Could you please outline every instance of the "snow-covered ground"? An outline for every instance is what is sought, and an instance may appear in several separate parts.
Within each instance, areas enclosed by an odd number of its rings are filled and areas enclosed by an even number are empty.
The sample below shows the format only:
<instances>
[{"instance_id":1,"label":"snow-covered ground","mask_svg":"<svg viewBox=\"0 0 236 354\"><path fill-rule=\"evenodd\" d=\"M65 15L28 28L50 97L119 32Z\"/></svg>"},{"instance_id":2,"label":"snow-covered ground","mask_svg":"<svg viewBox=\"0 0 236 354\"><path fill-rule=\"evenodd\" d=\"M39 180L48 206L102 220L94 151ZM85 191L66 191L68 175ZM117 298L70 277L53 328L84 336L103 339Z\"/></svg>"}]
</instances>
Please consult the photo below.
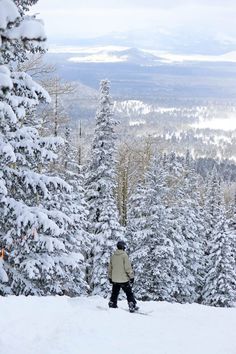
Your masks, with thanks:
<instances>
[{"instance_id":1,"label":"snow-covered ground","mask_svg":"<svg viewBox=\"0 0 236 354\"><path fill-rule=\"evenodd\" d=\"M124 310L127 306L125 300L119 303L119 309L107 309L107 300L99 297L80 298L54 297L39 298L35 297L0 297L0 304L1 313L0 318L0 354L7 354L151 354L236 354L236 309L225 309L201 306L196 304L186 305L153 302L139 303L143 311L149 312L148 316L137 314L132 314Z\"/></svg>"},{"instance_id":2,"label":"snow-covered ground","mask_svg":"<svg viewBox=\"0 0 236 354\"><path fill-rule=\"evenodd\" d=\"M205 120L203 119L199 121L199 122L192 125L194 128L203 129L208 129L206 128L218 130L231 131L236 130L236 115L234 115L226 118L216 118L209 120Z\"/></svg>"}]
</instances>

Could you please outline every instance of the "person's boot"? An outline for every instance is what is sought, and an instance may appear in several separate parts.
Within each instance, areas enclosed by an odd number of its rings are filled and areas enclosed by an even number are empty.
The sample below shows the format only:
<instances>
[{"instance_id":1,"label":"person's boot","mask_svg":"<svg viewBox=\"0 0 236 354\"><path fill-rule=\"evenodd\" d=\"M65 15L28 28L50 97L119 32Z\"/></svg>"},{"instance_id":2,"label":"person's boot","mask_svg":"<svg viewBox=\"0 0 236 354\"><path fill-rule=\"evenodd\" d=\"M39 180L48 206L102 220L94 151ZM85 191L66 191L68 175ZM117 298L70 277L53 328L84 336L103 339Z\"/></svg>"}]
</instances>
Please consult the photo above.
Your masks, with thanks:
<instances>
[{"instance_id":1,"label":"person's boot","mask_svg":"<svg viewBox=\"0 0 236 354\"><path fill-rule=\"evenodd\" d=\"M131 313L135 312L135 304L133 302L129 302L128 304L129 306L129 310Z\"/></svg>"},{"instance_id":2,"label":"person's boot","mask_svg":"<svg viewBox=\"0 0 236 354\"><path fill-rule=\"evenodd\" d=\"M117 304L113 303L115 302L109 301L108 305L110 309L111 308L118 308Z\"/></svg>"}]
</instances>

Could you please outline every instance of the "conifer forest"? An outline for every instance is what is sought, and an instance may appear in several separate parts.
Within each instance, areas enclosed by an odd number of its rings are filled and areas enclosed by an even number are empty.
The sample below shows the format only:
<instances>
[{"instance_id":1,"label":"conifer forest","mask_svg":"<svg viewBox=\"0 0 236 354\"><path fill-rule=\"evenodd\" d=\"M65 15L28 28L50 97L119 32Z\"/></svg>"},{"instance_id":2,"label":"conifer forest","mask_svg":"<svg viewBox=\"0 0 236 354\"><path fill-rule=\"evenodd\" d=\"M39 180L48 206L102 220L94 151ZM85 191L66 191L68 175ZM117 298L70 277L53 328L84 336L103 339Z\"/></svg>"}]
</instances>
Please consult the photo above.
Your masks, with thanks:
<instances>
[{"instance_id":1,"label":"conifer forest","mask_svg":"<svg viewBox=\"0 0 236 354\"><path fill-rule=\"evenodd\" d=\"M97 295L109 299L111 288L107 273L110 258L119 240L125 241L135 276L133 290L138 301L151 301L177 303L195 303L217 307L234 307L236 302L236 202L235 131L225 134L218 151L209 130L204 137L200 129L183 131L176 135L174 124L186 126L189 117L205 116L218 106L196 103L194 107L187 100L185 111L178 100L174 109L158 110L158 106L163 107L160 96L155 104L148 102L152 110L145 113L146 106L139 106L133 96L132 104L136 106L124 105L128 91L125 86L119 86L119 95L125 95L122 102L117 99L117 80L104 74L89 91L88 86L76 86L75 81L62 78L63 65L59 70L53 65L47 45L47 37L43 21L29 11L38 0L0 0L0 296L67 296L71 298ZM122 58L135 57L136 63L143 58L138 51L122 53ZM150 52L144 59L151 65L154 54ZM236 113L230 102L231 114ZM148 89L146 85L143 89L148 96ZM221 97L221 105L227 104ZM133 124L127 123L127 115Z\"/></svg>"}]
</instances>

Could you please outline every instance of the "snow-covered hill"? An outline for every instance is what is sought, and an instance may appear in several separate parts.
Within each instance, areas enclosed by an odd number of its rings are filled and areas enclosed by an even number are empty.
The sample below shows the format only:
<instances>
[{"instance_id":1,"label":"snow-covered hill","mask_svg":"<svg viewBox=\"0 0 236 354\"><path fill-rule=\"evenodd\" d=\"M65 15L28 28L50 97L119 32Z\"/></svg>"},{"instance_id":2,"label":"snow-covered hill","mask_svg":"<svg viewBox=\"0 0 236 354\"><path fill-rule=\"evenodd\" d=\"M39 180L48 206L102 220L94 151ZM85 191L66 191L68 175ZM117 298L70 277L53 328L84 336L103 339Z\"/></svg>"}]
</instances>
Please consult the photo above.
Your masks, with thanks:
<instances>
[{"instance_id":1,"label":"snow-covered hill","mask_svg":"<svg viewBox=\"0 0 236 354\"><path fill-rule=\"evenodd\" d=\"M123 62L142 65L155 65L159 59L158 56L152 54L142 50L135 48L121 48L111 47L99 48L98 46L97 50L91 49L83 50L73 57L69 58L69 61L77 63L116 63Z\"/></svg>"},{"instance_id":2,"label":"snow-covered hill","mask_svg":"<svg viewBox=\"0 0 236 354\"><path fill-rule=\"evenodd\" d=\"M41 298L33 297L1 297L0 302L1 313L0 320L0 354L138 354L236 354L235 332L236 324L236 309L226 309L200 306L196 304L186 305L148 302L139 304L143 311L152 312L147 315L131 314L124 310L127 306L125 300L119 303L120 309L107 309L107 300L98 297L80 298L54 297L45 297Z\"/></svg>"},{"instance_id":3,"label":"snow-covered hill","mask_svg":"<svg viewBox=\"0 0 236 354\"><path fill-rule=\"evenodd\" d=\"M172 63L195 62L202 62L221 63L223 62L236 63L236 51L225 52L224 54L215 55L177 54L155 50L121 46L94 46L90 47L64 46L59 46L55 45L49 47L49 53L60 54L65 53L73 55L69 59L69 61L77 63L119 63L124 62L146 66L154 66L161 63Z\"/></svg>"}]
</instances>

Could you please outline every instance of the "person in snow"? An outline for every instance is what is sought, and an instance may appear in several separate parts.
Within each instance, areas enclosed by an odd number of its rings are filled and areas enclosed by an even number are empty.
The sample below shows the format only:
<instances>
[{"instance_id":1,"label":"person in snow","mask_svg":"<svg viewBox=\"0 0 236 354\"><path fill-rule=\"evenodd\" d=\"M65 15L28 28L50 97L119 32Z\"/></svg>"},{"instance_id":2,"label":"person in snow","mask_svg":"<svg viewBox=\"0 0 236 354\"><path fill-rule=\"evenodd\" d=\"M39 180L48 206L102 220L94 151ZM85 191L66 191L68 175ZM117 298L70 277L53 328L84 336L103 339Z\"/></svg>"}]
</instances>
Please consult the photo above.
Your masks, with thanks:
<instances>
[{"instance_id":1,"label":"person in snow","mask_svg":"<svg viewBox=\"0 0 236 354\"><path fill-rule=\"evenodd\" d=\"M130 312L133 312L138 309L136 305L136 301L133 294L132 290L131 285L134 281L134 275L132 267L127 254L125 251L126 245L124 241L119 241L117 244L117 249L112 256L110 260L108 271L108 275L110 283L113 284L111 297L109 303L109 307L117 308L117 302L119 293L121 288L122 288L126 295L129 307Z\"/></svg>"}]
</instances>

